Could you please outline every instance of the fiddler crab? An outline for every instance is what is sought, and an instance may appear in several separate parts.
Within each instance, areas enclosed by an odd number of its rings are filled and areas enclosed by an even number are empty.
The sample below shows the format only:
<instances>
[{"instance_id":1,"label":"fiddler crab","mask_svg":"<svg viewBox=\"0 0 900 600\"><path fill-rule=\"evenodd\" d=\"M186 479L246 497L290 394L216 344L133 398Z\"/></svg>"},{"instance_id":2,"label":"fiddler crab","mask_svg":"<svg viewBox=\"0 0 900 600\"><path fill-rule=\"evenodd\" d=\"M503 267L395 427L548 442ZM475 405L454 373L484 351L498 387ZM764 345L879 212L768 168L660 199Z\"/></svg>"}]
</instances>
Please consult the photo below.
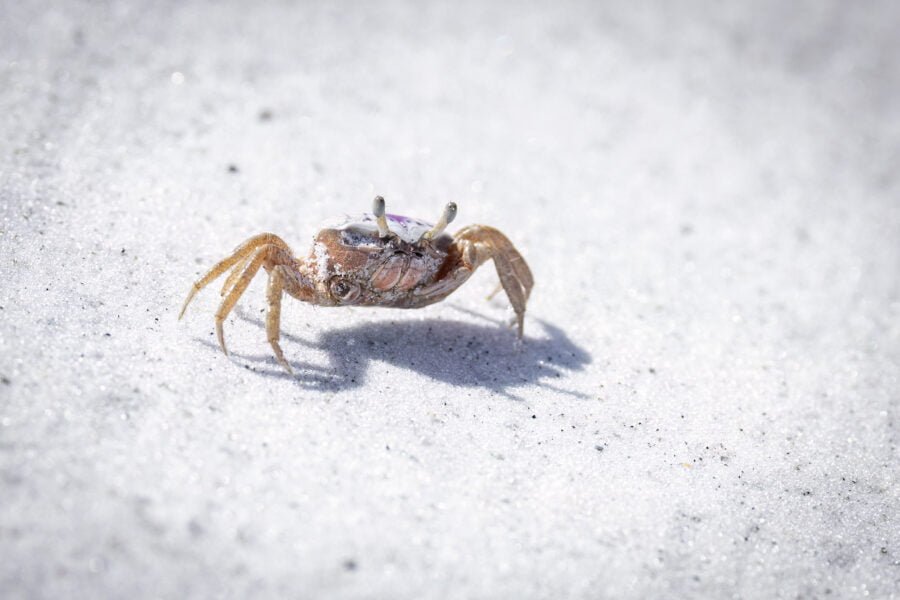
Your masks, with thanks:
<instances>
[{"instance_id":1,"label":"fiddler crab","mask_svg":"<svg viewBox=\"0 0 900 600\"><path fill-rule=\"evenodd\" d=\"M217 337L223 352L227 354L223 331L224 321L261 267L268 271L266 328L268 340L278 361L288 372L293 373L279 345L281 303L283 292L301 301L323 306L375 306L399 308L420 308L443 300L463 284L479 266L492 259L501 282L489 298L503 288L514 310L518 337L522 338L526 304L533 286L532 273L522 256L503 233L490 226L470 224L452 236L444 231L458 213L456 203L448 203L436 225L408 217L386 214L384 199L379 196L374 199L373 213L346 219L338 225L320 230L315 236L312 249L305 259L298 258L281 238L271 233L261 233L246 240L193 284L179 315L179 321L196 293L230 269L220 293L223 299L215 315Z\"/></svg>"}]
</instances>

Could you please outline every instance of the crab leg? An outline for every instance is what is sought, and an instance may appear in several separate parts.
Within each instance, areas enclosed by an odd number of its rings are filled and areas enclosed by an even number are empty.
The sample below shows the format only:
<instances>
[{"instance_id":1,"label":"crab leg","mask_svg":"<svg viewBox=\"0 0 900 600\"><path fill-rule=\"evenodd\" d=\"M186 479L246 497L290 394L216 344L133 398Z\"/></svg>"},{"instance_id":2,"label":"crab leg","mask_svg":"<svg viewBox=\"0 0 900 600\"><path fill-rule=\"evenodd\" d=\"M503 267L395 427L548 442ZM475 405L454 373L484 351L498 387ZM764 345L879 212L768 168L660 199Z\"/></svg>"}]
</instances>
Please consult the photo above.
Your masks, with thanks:
<instances>
[{"instance_id":1,"label":"crab leg","mask_svg":"<svg viewBox=\"0 0 900 600\"><path fill-rule=\"evenodd\" d=\"M515 313L519 338L523 336L525 308L534 282L532 274L524 259L504 234L490 226L474 225L457 232L455 238L464 245L461 255L464 266L472 271L488 260L493 259L500 283L507 295Z\"/></svg>"},{"instance_id":2,"label":"crab leg","mask_svg":"<svg viewBox=\"0 0 900 600\"><path fill-rule=\"evenodd\" d=\"M502 282L498 282L496 286L493 290L493 291L488 294L485 299L488 301L492 300L503 288Z\"/></svg>"},{"instance_id":3,"label":"crab leg","mask_svg":"<svg viewBox=\"0 0 900 600\"><path fill-rule=\"evenodd\" d=\"M199 291L241 260L248 257L255 249L264 244L271 244L279 247L291 254L290 247L277 235L270 233L262 233L248 239L237 247L230 256L222 260L215 265L202 277L193 284L179 314L178 319L182 318L188 306ZM223 288L222 293L224 296L229 281L233 281L233 274ZM238 267L238 271L247 261L243 261Z\"/></svg>"},{"instance_id":4,"label":"crab leg","mask_svg":"<svg viewBox=\"0 0 900 600\"><path fill-rule=\"evenodd\" d=\"M412 291L414 295L423 299L414 306L422 306L439 301L450 294L466 281L482 265L492 258L500 281L500 286L505 292L515 312L519 338L523 337L524 317L527 302L534 284L533 276L523 257L504 234L494 228L482 225L471 225L457 232L454 237L454 243L448 265L434 282Z\"/></svg>"},{"instance_id":5,"label":"crab leg","mask_svg":"<svg viewBox=\"0 0 900 600\"><path fill-rule=\"evenodd\" d=\"M192 284L192 287L182 306L181 310L178 316L179 321L182 318L187 308L197 293L207 285L233 266L241 258L235 254L221 261L215 265L201 278Z\"/></svg>"},{"instance_id":6,"label":"crab leg","mask_svg":"<svg viewBox=\"0 0 900 600\"><path fill-rule=\"evenodd\" d=\"M266 318L266 328L268 340L278 361L289 373L293 374L292 368L284 356L279 343L281 304L285 279L284 266L278 264L270 272L267 289L268 312Z\"/></svg>"},{"instance_id":7,"label":"crab leg","mask_svg":"<svg viewBox=\"0 0 900 600\"><path fill-rule=\"evenodd\" d=\"M243 271L249 261L252 257L252 253L242 258L232 269L225 281L220 291L220 296L224 297L233 286L235 282Z\"/></svg>"},{"instance_id":8,"label":"crab leg","mask_svg":"<svg viewBox=\"0 0 900 600\"><path fill-rule=\"evenodd\" d=\"M516 320L518 324L518 338L523 337L524 317L528 293L530 289L526 288L511 264L511 260L506 256L502 254L495 254L493 257L497 273L501 283L508 297L516 315Z\"/></svg>"},{"instance_id":9,"label":"crab leg","mask_svg":"<svg viewBox=\"0 0 900 600\"><path fill-rule=\"evenodd\" d=\"M223 325L224 321L259 269L264 263L277 264L290 264L291 256L282 248L275 244L266 244L256 250L251 261L244 269L239 278L223 300L215 314L216 332L219 343L224 353L228 354L224 340Z\"/></svg>"}]
</instances>

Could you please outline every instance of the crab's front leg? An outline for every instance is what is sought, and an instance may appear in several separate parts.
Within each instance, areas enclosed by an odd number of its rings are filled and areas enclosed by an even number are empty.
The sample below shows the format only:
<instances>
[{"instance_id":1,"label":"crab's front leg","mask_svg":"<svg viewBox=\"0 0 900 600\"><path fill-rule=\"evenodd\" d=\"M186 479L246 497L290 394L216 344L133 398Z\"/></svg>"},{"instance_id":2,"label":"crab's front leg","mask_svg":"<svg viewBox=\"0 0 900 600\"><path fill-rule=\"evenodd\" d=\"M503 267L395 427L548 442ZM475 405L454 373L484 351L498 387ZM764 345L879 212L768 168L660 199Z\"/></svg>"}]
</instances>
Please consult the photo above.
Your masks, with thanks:
<instances>
[{"instance_id":1,"label":"crab's front leg","mask_svg":"<svg viewBox=\"0 0 900 600\"><path fill-rule=\"evenodd\" d=\"M232 288L237 280L244 271L247 264L252 258L255 250L264 245L273 245L285 250L288 254L292 254L289 246L277 235L270 233L263 233L251 237L241 244L227 257L216 264L202 277L193 283L190 291L181 308L178 319L182 318L187 308L197 293L214 280L230 269L233 269L227 280L220 293L224 298Z\"/></svg>"},{"instance_id":2,"label":"crab's front leg","mask_svg":"<svg viewBox=\"0 0 900 600\"><path fill-rule=\"evenodd\" d=\"M285 282L289 273L285 265L276 265L270 271L266 294L268 306L266 321L267 338L279 363L286 369L289 374L293 374L292 369L285 358L279 342L280 334L280 326L281 304Z\"/></svg>"},{"instance_id":3,"label":"crab's front leg","mask_svg":"<svg viewBox=\"0 0 900 600\"><path fill-rule=\"evenodd\" d=\"M441 298L448 295L466 281L476 269L489 260L493 260L502 287L509 299L515 313L519 338L523 336L524 318L527 302L534 284L533 276L523 257L504 234L492 227L483 225L470 225L456 233L449 257L450 267L438 281L422 289L420 293L433 298Z\"/></svg>"},{"instance_id":4,"label":"crab's front leg","mask_svg":"<svg viewBox=\"0 0 900 600\"><path fill-rule=\"evenodd\" d=\"M294 258L287 244L272 234L262 234L245 241L227 258L218 263L193 285L181 311L182 315L197 292L231 268L221 292L223 299L215 315L216 334L223 353L228 354L224 339L223 323L260 268L264 268L269 274L267 293L268 310L266 321L267 337L278 361L288 372L293 372L284 356L279 343L281 302L284 291L301 300L309 301L314 293L314 286L307 279L301 262Z\"/></svg>"}]
</instances>

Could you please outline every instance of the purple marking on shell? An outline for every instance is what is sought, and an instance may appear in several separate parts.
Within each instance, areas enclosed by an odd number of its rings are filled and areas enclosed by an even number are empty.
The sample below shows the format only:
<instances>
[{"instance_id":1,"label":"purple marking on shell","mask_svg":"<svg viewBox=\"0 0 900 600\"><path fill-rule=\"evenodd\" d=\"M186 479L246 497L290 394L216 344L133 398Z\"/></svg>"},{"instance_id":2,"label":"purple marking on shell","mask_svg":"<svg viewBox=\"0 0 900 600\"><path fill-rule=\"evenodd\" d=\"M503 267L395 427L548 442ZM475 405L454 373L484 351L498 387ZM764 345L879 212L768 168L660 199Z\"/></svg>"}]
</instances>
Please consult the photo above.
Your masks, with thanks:
<instances>
[{"instance_id":1,"label":"purple marking on shell","mask_svg":"<svg viewBox=\"0 0 900 600\"><path fill-rule=\"evenodd\" d=\"M389 229L407 243L416 243L424 233L430 230L433 225L418 219L399 215L385 214L389 224ZM336 227L340 229L347 229L352 228L368 232L377 232L376 217L369 212L357 217L347 216L343 222Z\"/></svg>"},{"instance_id":2,"label":"purple marking on shell","mask_svg":"<svg viewBox=\"0 0 900 600\"><path fill-rule=\"evenodd\" d=\"M405 216L401 215L389 214L385 214L386 218L390 221L392 221L403 224L414 223L420 225L429 225L424 222L420 220Z\"/></svg>"}]
</instances>

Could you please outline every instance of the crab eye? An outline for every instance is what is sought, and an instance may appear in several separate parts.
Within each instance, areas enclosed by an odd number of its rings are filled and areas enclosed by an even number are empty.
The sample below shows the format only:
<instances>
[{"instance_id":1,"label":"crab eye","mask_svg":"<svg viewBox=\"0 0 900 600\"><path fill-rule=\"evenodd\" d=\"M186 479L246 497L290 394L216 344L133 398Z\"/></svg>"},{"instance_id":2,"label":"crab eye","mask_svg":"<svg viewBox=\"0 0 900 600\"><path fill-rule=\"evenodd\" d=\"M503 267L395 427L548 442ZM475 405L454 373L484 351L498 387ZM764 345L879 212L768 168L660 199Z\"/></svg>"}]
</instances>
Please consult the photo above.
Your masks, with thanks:
<instances>
[{"instance_id":1,"label":"crab eye","mask_svg":"<svg viewBox=\"0 0 900 600\"><path fill-rule=\"evenodd\" d=\"M360 293L360 289L358 285L341 278L335 278L330 285L330 291L335 298L344 302L352 302L356 300Z\"/></svg>"}]
</instances>

